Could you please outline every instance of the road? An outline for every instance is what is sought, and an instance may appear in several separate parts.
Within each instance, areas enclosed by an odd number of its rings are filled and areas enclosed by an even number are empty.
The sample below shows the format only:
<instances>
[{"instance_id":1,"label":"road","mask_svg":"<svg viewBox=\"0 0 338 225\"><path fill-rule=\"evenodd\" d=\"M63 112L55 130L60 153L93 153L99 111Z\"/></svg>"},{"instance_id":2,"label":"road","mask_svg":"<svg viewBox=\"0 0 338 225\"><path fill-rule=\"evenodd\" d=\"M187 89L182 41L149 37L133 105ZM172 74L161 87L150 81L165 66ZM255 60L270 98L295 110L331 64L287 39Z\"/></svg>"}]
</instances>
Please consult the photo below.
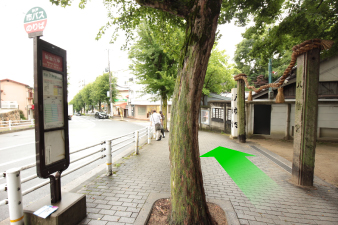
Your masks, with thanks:
<instances>
[{"instance_id":1,"label":"road","mask_svg":"<svg viewBox=\"0 0 338 225\"><path fill-rule=\"evenodd\" d=\"M116 137L133 132L146 127L150 123L143 121L136 122L132 120L129 122L109 119L103 120L97 119L92 116L74 116L72 120L69 123L69 138L70 152ZM35 133L34 128L30 130L22 131L0 135L0 171L5 171L11 168L19 167L33 163L35 163ZM61 184L63 186L89 171L105 163L106 158L103 158L92 163L66 176L62 177ZM50 185L49 184L23 197L23 204L24 206L44 196L49 195L50 191ZM70 155L70 160L77 158L95 150L105 147L105 145L100 145L93 148ZM22 185L22 190L25 190L43 182L45 179L37 178ZM74 163L69 166L68 170L105 153L100 152L83 160ZM1 221L9 217L8 210L8 205L0 206L0 221ZM21 172L21 179L36 174L36 167ZM7 192L0 190L0 200L7 199ZM127 147L113 153L113 157L127 148ZM5 179L0 178L0 184L6 183Z\"/></svg>"}]
</instances>

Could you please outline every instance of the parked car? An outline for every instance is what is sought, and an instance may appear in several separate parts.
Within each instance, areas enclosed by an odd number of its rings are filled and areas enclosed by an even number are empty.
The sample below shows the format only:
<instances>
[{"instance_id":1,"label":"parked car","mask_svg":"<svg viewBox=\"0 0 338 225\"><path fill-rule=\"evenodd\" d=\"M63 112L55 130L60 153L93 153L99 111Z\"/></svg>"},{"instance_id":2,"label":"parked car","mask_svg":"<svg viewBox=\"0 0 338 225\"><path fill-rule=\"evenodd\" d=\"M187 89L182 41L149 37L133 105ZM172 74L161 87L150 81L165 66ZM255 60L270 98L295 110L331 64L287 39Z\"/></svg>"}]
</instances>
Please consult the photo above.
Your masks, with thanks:
<instances>
[{"instance_id":1,"label":"parked car","mask_svg":"<svg viewBox=\"0 0 338 225\"><path fill-rule=\"evenodd\" d=\"M104 112L96 112L95 114L95 118L102 119L107 119L110 117Z\"/></svg>"},{"instance_id":2,"label":"parked car","mask_svg":"<svg viewBox=\"0 0 338 225\"><path fill-rule=\"evenodd\" d=\"M82 113L78 112L74 115L79 116L81 116L81 114Z\"/></svg>"}]
</instances>

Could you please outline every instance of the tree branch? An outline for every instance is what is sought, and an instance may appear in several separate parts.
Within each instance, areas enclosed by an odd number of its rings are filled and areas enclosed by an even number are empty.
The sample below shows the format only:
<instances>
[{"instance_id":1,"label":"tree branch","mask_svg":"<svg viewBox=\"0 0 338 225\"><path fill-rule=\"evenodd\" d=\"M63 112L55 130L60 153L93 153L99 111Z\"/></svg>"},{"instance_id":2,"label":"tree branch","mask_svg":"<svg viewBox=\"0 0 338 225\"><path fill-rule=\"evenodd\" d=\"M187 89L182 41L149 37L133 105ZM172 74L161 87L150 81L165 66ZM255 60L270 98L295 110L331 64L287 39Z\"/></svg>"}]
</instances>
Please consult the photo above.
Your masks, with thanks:
<instances>
[{"instance_id":1,"label":"tree branch","mask_svg":"<svg viewBox=\"0 0 338 225\"><path fill-rule=\"evenodd\" d=\"M180 17L184 18L189 14L190 10L190 9L187 5L186 1L168 0L135 0L137 3L143 6L149 7L161 10Z\"/></svg>"}]
</instances>

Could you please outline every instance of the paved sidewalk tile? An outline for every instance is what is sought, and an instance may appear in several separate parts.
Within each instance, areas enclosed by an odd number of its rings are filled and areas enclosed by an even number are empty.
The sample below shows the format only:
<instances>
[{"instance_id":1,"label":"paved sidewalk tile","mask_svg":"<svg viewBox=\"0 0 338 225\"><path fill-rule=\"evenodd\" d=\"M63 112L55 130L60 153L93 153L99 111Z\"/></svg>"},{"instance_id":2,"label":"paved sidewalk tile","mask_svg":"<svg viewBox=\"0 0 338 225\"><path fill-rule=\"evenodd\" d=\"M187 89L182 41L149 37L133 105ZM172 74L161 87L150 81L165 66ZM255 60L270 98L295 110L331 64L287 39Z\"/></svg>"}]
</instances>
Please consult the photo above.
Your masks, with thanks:
<instances>
[{"instance_id":1,"label":"paved sidewalk tile","mask_svg":"<svg viewBox=\"0 0 338 225\"><path fill-rule=\"evenodd\" d=\"M199 136L199 148L201 155L219 146L236 150L255 155L247 158L279 185L280 190L272 190L268 187L254 195L255 202L251 202L243 193L220 165L215 158L201 158L204 186L207 197L226 200L230 200L241 224L338 224L338 190L317 178L314 183L315 188L309 189L298 187L289 182L292 175L283 169L250 146L252 143L239 144L237 140L231 140L225 135L200 131ZM122 225L133 224L150 193L170 193L170 179L169 158L168 137L159 141L154 141L149 145L145 145L140 151L140 155L134 156L124 160L115 175L108 178L103 172L84 186L79 189L78 193L85 193L87 197L87 218L79 224L100 224L111 225L115 224Z\"/></svg>"}]
</instances>

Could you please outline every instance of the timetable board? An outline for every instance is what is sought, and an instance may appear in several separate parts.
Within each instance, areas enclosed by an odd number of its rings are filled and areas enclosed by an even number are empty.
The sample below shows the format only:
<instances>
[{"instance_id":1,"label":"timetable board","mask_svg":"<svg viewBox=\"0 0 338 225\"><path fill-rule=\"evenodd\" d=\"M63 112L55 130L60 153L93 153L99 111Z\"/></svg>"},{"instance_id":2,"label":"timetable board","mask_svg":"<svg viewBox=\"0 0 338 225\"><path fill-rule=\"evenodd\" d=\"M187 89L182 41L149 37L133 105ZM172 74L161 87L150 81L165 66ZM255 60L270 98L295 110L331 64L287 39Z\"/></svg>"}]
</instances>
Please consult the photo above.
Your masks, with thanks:
<instances>
[{"instance_id":1,"label":"timetable board","mask_svg":"<svg viewBox=\"0 0 338 225\"><path fill-rule=\"evenodd\" d=\"M43 90L44 112L44 128L46 129L62 127L64 126L63 100L63 88L62 75L52 72L43 69Z\"/></svg>"}]
</instances>

